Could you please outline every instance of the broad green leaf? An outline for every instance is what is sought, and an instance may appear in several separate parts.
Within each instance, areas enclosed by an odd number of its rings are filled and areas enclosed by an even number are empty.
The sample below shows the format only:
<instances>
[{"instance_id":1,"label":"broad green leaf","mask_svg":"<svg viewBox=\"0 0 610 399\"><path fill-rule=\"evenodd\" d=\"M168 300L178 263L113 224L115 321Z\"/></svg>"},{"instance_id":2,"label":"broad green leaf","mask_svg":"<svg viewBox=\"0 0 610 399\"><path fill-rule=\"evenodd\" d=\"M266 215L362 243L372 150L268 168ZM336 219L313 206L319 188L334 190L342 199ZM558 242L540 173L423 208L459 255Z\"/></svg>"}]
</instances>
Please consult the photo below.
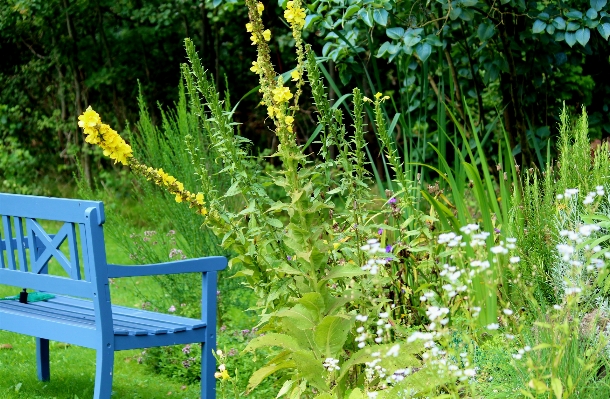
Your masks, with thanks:
<instances>
[{"instance_id":1,"label":"broad green leaf","mask_svg":"<svg viewBox=\"0 0 610 399\"><path fill-rule=\"evenodd\" d=\"M376 9L374 12L374 20L379 24L383 26L387 26L388 17L388 13L389 12L384 9Z\"/></svg>"},{"instance_id":2,"label":"broad green leaf","mask_svg":"<svg viewBox=\"0 0 610 399\"><path fill-rule=\"evenodd\" d=\"M272 226L278 228L283 228L284 224L279 220L274 218L269 218L268 220L267 218L267 223Z\"/></svg>"},{"instance_id":3,"label":"broad green leaf","mask_svg":"<svg viewBox=\"0 0 610 399\"><path fill-rule=\"evenodd\" d=\"M480 41L485 41L491 38L494 34L494 25L489 23L484 22L479 25L479 26L477 30L477 34Z\"/></svg>"},{"instance_id":4,"label":"broad green leaf","mask_svg":"<svg viewBox=\"0 0 610 399\"><path fill-rule=\"evenodd\" d=\"M361 388L356 388L354 389L353 389L348 398L349 399L364 399L365 397L363 393L360 389Z\"/></svg>"},{"instance_id":5,"label":"broad green leaf","mask_svg":"<svg viewBox=\"0 0 610 399\"><path fill-rule=\"evenodd\" d=\"M383 57L388 51L388 50L391 45L391 43L387 41L383 43L378 50L377 54L376 55L377 58Z\"/></svg>"},{"instance_id":6,"label":"broad green leaf","mask_svg":"<svg viewBox=\"0 0 610 399\"><path fill-rule=\"evenodd\" d=\"M565 20L561 17L555 17L557 18L553 19L552 23L555 27L557 29L561 30L565 30L566 28L566 24Z\"/></svg>"},{"instance_id":7,"label":"broad green leaf","mask_svg":"<svg viewBox=\"0 0 610 399\"><path fill-rule=\"evenodd\" d=\"M314 23L321 19L321 15L319 14L310 14L306 16L305 21L304 29L308 29L312 27Z\"/></svg>"},{"instance_id":8,"label":"broad green leaf","mask_svg":"<svg viewBox=\"0 0 610 399\"><path fill-rule=\"evenodd\" d=\"M432 50L432 46L430 44L426 43L420 43L416 46L415 47L415 51L418 56L421 60L423 62L424 62L428 59L431 54Z\"/></svg>"},{"instance_id":9,"label":"broad green leaf","mask_svg":"<svg viewBox=\"0 0 610 399\"><path fill-rule=\"evenodd\" d=\"M478 0L463 0L460 2L462 6L467 7L471 7L475 6L478 2Z\"/></svg>"},{"instance_id":10,"label":"broad green leaf","mask_svg":"<svg viewBox=\"0 0 610 399\"><path fill-rule=\"evenodd\" d=\"M544 12L543 12L538 15L538 19L545 21L548 21L549 17L549 14Z\"/></svg>"},{"instance_id":11,"label":"broad green leaf","mask_svg":"<svg viewBox=\"0 0 610 399\"><path fill-rule=\"evenodd\" d=\"M571 32L567 32L565 35L565 39L567 44L571 47L576 43L576 37L575 33Z\"/></svg>"},{"instance_id":12,"label":"broad green leaf","mask_svg":"<svg viewBox=\"0 0 610 399\"><path fill-rule=\"evenodd\" d=\"M584 47L588 42L590 39L590 30L587 28L582 28L575 32L575 34L576 40Z\"/></svg>"},{"instance_id":13,"label":"broad green leaf","mask_svg":"<svg viewBox=\"0 0 610 399\"><path fill-rule=\"evenodd\" d=\"M567 14L566 12L565 16L572 19L582 19L583 14L580 11L572 9Z\"/></svg>"},{"instance_id":14,"label":"broad green leaf","mask_svg":"<svg viewBox=\"0 0 610 399\"><path fill-rule=\"evenodd\" d=\"M536 391L536 393L541 394L547 392L549 388L548 387L543 381L537 379L533 379L529 381L528 386Z\"/></svg>"},{"instance_id":15,"label":"broad green leaf","mask_svg":"<svg viewBox=\"0 0 610 399\"><path fill-rule=\"evenodd\" d=\"M289 309L284 309L277 312L275 316L288 319L298 328L303 330L308 329L313 329L320 315L314 314L308 309L304 305L299 304Z\"/></svg>"},{"instance_id":16,"label":"broad green leaf","mask_svg":"<svg viewBox=\"0 0 610 399\"><path fill-rule=\"evenodd\" d=\"M463 20L468 22L469 21L473 20L474 16L474 11L471 9L462 9L462 11L460 14L460 18Z\"/></svg>"},{"instance_id":17,"label":"broad green leaf","mask_svg":"<svg viewBox=\"0 0 610 399\"><path fill-rule=\"evenodd\" d=\"M298 351L303 349L294 338L290 336L285 334L275 333L267 333L267 334L258 336L251 341L246 347L244 351L248 352L263 347L280 347L289 350L293 352Z\"/></svg>"},{"instance_id":18,"label":"broad green leaf","mask_svg":"<svg viewBox=\"0 0 610 399\"><path fill-rule=\"evenodd\" d=\"M338 358L337 354L342 350L354 320L351 316L326 316L316 328L314 334L315 342L321 352L325 354L328 357Z\"/></svg>"},{"instance_id":19,"label":"broad green leaf","mask_svg":"<svg viewBox=\"0 0 610 399\"><path fill-rule=\"evenodd\" d=\"M355 14L360 10L361 6L357 4L354 4L347 8L343 17L343 19L344 21L348 19Z\"/></svg>"},{"instance_id":20,"label":"broad green leaf","mask_svg":"<svg viewBox=\"0 0 610 399\"><path fill-rule=\"evenodd\" d=\"M536 20L533 25L532 31L535 35L544 31L547 25L546 23L540 20Z\"/></svg>"},{"instance_id":21,"label":"broad green leaf","mask_svg":"<svg viewBox=\"0 0 610 399\"><path fill-rule=\"evenodd\" d=\"M296 363L296 368L304 379L305 378L309 384L313 386L322 392L328 392L328 387L324 378L326 371L323 366L323 359L316 358L310 350L306 351L302 350L292 354L292 358Z\"/></svg>"},{"instance_id":22,"label":"broad green leaf","mask_svg":"<svg viewBox=\"0 0 610 399\"><path fill-rule=\"evenodd\" d=\"M410 47L414 46L420 42L421 41L421 37L419 35L412 31L408 31L405 35L403 40L406 46Z\"/></svg>"},{"instance_id":23,"label":"broad green leaf","mask_svg":"<svg viewBox=\"0 0 610 399\"><path fill-rule=\"evenodd\" d=\"M362 9L359 13L366 25L367 25L372 28L373 26L373 11L370 9Z\"/></svg>"},{"instance_id":24,"label":"broad green leaf","mask_svg":"<svg viewBox=\"0 0 610 399\"><path fill-rule=\"evenodd\" d=\"M589 8L591 9L587 10L586 15L589 19L593 20L597 18L598 14L596 10L593 8Z\"/></svg>"},{"instance_id":25,"label":"broad green leaf","mask_svg":"<svg viewBox=\"0 0 610 399\"><path fill-rule=\"evenodd\" d=\"M610 36L610 23L604 23L599 25L598 25L597 29L601 36L607 41Z\"/></svg>"},{"instance_id":26,"label":"broad green leaf","mask_svg":"<svg viewBox=\"0 0 610 399\"><path fill-rule=\"evenodd\" d=\"M386 35L390 38L395 40L399 40L400 39L404 36L405 32L404 28L398 27L392 27L394 28L390 28L386 29Z\"/></svg>"},{"instance_id":27,"label":"broad green leaf","mask_svg":"<svg viewBox=\"0 0 610 399\"><path fill-rule=\"evenodd\" d=\"M346 263L347 264L337 266L330 271L322 280L329 280L339 278L352 277L362 275L366 273L358 266L354 264Z\"/></svg>"},{"instance_id":28,"label":"broad green leaf","mask_svg":"<svg viewBox=\"0 0 610 399\"><path fill-rule=\"evenodd\" d=\"M299 304L303 305L308 309L317 314L321 316L320 317L326 313L325 305L324 300L321 294L317 292L306 293L302 298L298 299Z\"/></svg>"},{"instance_id":29,"label":"broad green leaf","mask_svg":"<svg viewBox=\"0 0 610 399\"><path fill-rule=\"evenodd\" d=\"M326 392L323 393L319 395L314 397L314 399L337 399L336 395L334 394L331 395L330 393Z\"/></svg>"},{"instance_id":30,"label":"broad green leaf","mask_svg":"<svg viewBox=\"0 0 610 399\"><path fill-rule=\"evenodd\" d=\"M462 11L462 9L458 7L456 8L452 8L449 14L451 20L456 20L460 15Z\"/></svg>"},{"instance_id":31,"label":"broad green leaf","mask_svg":"<svg viewBox=\"0 0 610 399\"><path fill-rule=\"evenodd\" d=\"M565 40L565 32L561 31L556 31L555 34L555 40L559 42Z\"/></svg>"},{"instance_id":32,"label":"broad green leaf","mask_svg":"<svg viewBox=\"0 0 610 399\"><path fill-rule=\"evenodd\" d=\"M250 391L260 384L265 378L274 373L282 369L289 368L295 368L296 364L295 360L292 360L270 365L261 368L255 371L251 376L248 382L248 391Z\"/></svg>"},{"instance_id":33,"label":"broad green leaf","mask_svg":"<svg viewBox=\"0 0 610 399\"><path fill-rule=\"evenodd\" d=\"M546 27L546 31L549 35L553 35L555 31L555 26L552 24L548 24Z\"/></svg>"},{"instance_id":34,"label":"broad green leaf","mask_svg":"<svg viewBox=\"0 0 610 399\"><path fill-rule=\"evenodd\" d=\"M566 29L568 32L572 32L578 30L581 26L580 24L576 22L571 21L569 22L568 23Z\"/></svg>"},{"instance_id":35,"label":"broad green leaf","mask_svg":"<svg viewBox=\"0 0 610 399\"><path fill-rule=\"evenodd\" d=\"M562 399L563 397L563 387L561 381L557 378L553 377L551 380L551 387L555 395L556 399Z\"/></svg>"},{"instance_id":36,"label":"broad green leaf","mask_svg":"<svg viewBox=\"0 0 610 399\"><path fill-rule=\"evenodd\" d=\"M593 8L597 11L601 11L604 6L605 8L607 1L608 0L590 0L590 4L592 8Z\"/></svg>"},{"instance_id":37,"label":"broad green leaf","mask_svg":"<svg viewBox=\"0 0 610 399\"><path fill-rule=\"evenodd\" d=\"M294 381L292 380L289 380L285 381L282 387L278 393L276 397L277 398L281 398L279 397L283 396L289 392L292 387L294 383Z\"/></svg>"}]
</instances>

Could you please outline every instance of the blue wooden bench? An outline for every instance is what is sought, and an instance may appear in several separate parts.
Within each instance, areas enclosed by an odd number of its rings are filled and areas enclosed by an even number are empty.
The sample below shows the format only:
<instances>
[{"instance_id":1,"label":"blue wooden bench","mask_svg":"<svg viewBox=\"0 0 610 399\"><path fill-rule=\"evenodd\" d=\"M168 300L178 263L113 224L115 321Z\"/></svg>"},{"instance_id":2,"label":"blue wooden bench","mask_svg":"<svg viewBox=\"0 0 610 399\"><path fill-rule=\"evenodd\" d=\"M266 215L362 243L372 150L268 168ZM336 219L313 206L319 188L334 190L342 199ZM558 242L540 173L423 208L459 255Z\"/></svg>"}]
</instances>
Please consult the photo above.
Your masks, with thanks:
<instances>
[{"instance_id":1,"label":"blue wooden bench","mask_svg":"<svg viewBox=\"0 0 610 399\"><path fill-rule=\"evenodd\" d=\"M55 294L54 298L39 302L0 301L0 329L36 337L38 378L43 381L49 380L49 339L91 348L97 351L94 399L109 399L112 391L114 351L191 343L202 343L201 376L201 399L215 399L215 360L213 353L216 343L217 272L225 268L228 261L223 257L211 257L140 266L122 266L107 263L102 225L105 220L103 202L4 194L0 193L0 214L2 225L0 229L0 284L17 287L17 292L24 288ZM202 273L202 319L193 319L120 306L112 305L109 290L109 278L188 273ZM60 221L61 226L55 234L48 234L40 224L41 220ZM50 271L48 263L53 258L61 265Z\"/></svg>"}]
</instances>

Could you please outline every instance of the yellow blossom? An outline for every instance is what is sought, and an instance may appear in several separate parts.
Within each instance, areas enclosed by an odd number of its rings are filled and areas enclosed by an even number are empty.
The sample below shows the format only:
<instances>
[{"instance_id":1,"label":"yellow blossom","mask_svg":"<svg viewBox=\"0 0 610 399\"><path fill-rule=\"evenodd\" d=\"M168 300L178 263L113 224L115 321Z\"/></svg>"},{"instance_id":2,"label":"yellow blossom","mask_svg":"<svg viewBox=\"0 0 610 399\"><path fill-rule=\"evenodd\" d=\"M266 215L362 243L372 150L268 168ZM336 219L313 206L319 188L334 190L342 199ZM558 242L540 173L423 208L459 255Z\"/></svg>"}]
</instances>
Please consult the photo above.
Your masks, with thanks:
<instances>
[{"instance_id":1,"label":"yellow blossom","mask_svg":"<svg viewBox=\"0 0 610 399\"><path fill-rule=\"evenodd\" d=\"M378 92L375 94L375 98L378 99L380 99L382 97L382 93Z\"/></svg>"},{"instance_id":2,"label":"yellow blossom","mask_svg":"<svg viewBox=\"0 0 610 399\"><path fill-rule=\"evenodd\" d=\"M251 38L252 44L257 44L258 40L256 35L254 34L252 34L250 40Z\"/></svg>"},{"instance_id":3,"label":"yellow blossom","mask_svg":"<svg viewBox=\"0 0 610 399\"><path fill-rule=\"evenodd\" d=\"M183 201L182 196L181 194L176 194L175 199L175 200L177 203L181 203Z\"/></svg>"},{"instance_id":4,"label":"yellow blossom","mask_svg":"<svg viewBox=\"0 0 610 399\"><path fill-rule=\"evenodd\" d=\"M260 2L258 2L257 5L257 9L260 15L264 10L264 5Z\"/></svg>"},{"instance_id":5,"label":"yellow blossom","mask_svg":"<svg viewBox=\"0 0 610 399\"><path fill-rule=\"evenodd\" d=\"M221 372L216 372L214 375L216 379L220 379L225 380L230 379L230 377L227 370L226 369Z\"/></svg>"},{"instance_id":6,"label":"yellow blossom","mask_svg":"<svg viewBox=\"0 0 610 399\"><path fill-rule=\"evenodd\" d=\"M276 103L281 103L289 101L293 96L293 95L290 91L290 89L286 87L281 86L272 90L273 96L273 98Z\"/></svg>"},{"instance_id":7,"label":"yellow blossom","mask_svg":"<svg viewBox=\"0 0 610 399\"><path fill-rule=\"evenodd\" d=\"M253 27L252 23L247 23L246 26L247 32L251 32L253 31Z\"/></svg>"},{"instance_id":8,"label":"yellow blossom","mask_svg":"<svg viewBox=\"0 0 610 399\"><path fill-rule=\"evenodd\" d=\"M263 31L263 36L265 40L266 41L270 41L271 36L271 32L268 28L267 30Z\"/></svg>"},{"instance_id":9,"label":"yellow blossom","mask_svg":"<svg viewBox=\"0 0 610 399\"><path fill-rule=\"evenodd\" d=\"M250 70L255 73L260 73L261 71L261 69L256 60L252 62L252 68L251 66Z\"/></svg>"},{"instance_id":10,"label":"yellow blossom","mask_svg":"<svg viewBox=\"0 0 610 399\"><path fill-rule=\"evenodd\" d=\"M284 16L287 22L297 29L301 29L304 25L306 16L304 8L294 8L294 1L288 1L287 8L284 13Z\"/></svg>"},{"instance_id":11,"label":"yellow blossom","mask_svg":"<svg viewBox=\"0 0 610 399\"><path fill-rule=\"evenodd\" d=\"M195 198L196 202L200 205L203 205L204 203L204 197L203 193L200 192L196 194Z\"/></svg>"},{"instance_id":12,"label":"yellow blossom","mask_svg":"<svg viewBox=\"0 0 610 399\"><path fill-rule=\"evenodd\" d=\"M285 123L288 125L292 125L294 121L294 117L290 115L289 115L285 117Z\"/></svg>"},{"instance_id":13,"label":"yellow blossom","mask_svg":"<svg viewBox=\"0 0 610 399\"><path fill-rule=\"evenodd\" d=\"M78 117L79 121L78 126L82 128L93 128L100 124L101 124L101 119L98 113L96 112L89 106L83 114Z\"/></svg>"},{"instance_id":14,"label":"yellow blossom","mask_svg":"<svg viewBox=\"0 0 610 399\"><path fill-rule=\"evenodd\" d=\"M268 115L272 118L275 116L273 115L278 115L280 111L277 107L273 106L269 106L268 108L267 106Z\"/></svg>"},{"instance_id":15,"label":"yellow blossom","mask_svg":"<svg viewBox=\"0 0 610 399\"><path fill-rule=\"evenodd\" d=\"M297 70L291 72L291 77L293 81L297 81L299 79L300 75L299 71L295 71Z\"/></svg>"}]
</instances>

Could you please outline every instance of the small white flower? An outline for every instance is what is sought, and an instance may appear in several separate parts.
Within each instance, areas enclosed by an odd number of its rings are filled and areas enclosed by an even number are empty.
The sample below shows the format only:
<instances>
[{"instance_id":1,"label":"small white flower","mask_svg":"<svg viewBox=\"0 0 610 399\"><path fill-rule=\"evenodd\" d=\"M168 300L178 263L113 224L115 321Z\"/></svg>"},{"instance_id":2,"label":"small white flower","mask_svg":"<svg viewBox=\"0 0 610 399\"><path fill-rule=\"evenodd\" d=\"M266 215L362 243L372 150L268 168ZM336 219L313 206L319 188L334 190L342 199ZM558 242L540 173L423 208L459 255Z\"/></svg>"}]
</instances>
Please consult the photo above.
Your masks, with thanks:
<instances>
[{"instance_id":1,"label":"small white flower","mask_svg":"<svg viewBox=\"0 0 610 399\"><path fill-rule=\"evenodd\" d=\"M515 263L521 262L520 261L520 257L518 256L512 256L514 257L510 257L509 261L514 264Z\"/></svg>"},{"instance_id":2,"label":"small white flower","mask_svg":"<svg viewBox=\"0 0 610 399\"><path fill-rule=\"evenodd\" d=\"M496 323L492 323L488 325L485 327L489 330L497 330L499 328L499 324Z\"/></svg>"},{"instance_id":3,"label":"small white flower","mask_svg":"<svg viewBox=\"0 0 610 399\"><path fill-rule=\"evenodd\" d=\"M513 311L510 309L504 309L503 312L504 314L509 315L509 316L513 314Z\"/></svg>"},{"instance_id":4,"label":"small white flower","mask_svg":"<svg viewBox=\"0 0 610 399\"><path fill-rule=\"evenodd\" d=\"M553 306L554 309L559 311L560 310L562 309L560 305L556 304Z\"/></svg>"}]
</instances>

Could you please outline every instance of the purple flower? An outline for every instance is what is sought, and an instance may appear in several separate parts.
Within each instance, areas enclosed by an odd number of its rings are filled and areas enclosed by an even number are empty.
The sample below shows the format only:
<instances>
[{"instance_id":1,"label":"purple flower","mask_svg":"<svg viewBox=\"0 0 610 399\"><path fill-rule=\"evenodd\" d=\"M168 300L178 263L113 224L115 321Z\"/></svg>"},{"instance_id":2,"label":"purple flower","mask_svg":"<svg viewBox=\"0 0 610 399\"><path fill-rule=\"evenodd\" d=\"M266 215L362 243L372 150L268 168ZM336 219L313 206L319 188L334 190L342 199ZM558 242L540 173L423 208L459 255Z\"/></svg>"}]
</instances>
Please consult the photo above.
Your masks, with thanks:
<instances>
[{"instance_id":1,"label":"purple flower","mask_svg":"<svg viewBox=\"0 0 610 399\"><path fill-rule=\"evenodd\" d=\"M226 331L227 328L226 325L222 325L220 328L221 333L222 332Z\"/></svg>"},{"instance_id":2,"label":"purple flower","mask_svg":"<svg viewBox=\"0 0 610 399\"><path fill-rule=\"evenodd\" d=\"M395 204L397 201L398 200L394 197L392 198L388 201L390 204Z\"/></svg>"},{"instance_id":3,"label":"purple flower","mask_svg":"<svg viewBox=\"0 0 610 399\"><path fill-rule=\"evenodd\" d=\"M501 230L497 228L494 228L494 232L498 234L502 233L501 232Z\"/></svg>"},{"instance_id":4,"label":"purple flower","mask_svg":"<svg viewBox=\"0 0 610 399\"><path fill-rule=\"evenodd\" d=\"M288 261L291 261L292 259L293 258L289 255L286 257Z\"/></svg>"},{"instance_id":5,"label":"purple flower","mask_svg":"<svg viewBox=\"0 0 610 399\"><path fill-rule=\"evenodd\" d=\"M184 360L182 363L183 367L185 368L189 368L191 365L189 361L188 360Z\"/></svg>"},{"instance_id":6,"label":"purple flower","mask_svg":"<svg viewBox=\"0 0 610 399\"><path fill-rule=\"evenodd\" d=\"M235 348L231 348L228 353L227 356L232 357L237 355L238 353L238 352Z\"/></svg>"},{"instance_id":7,"label":"purple flower","mask_svg":"<svg viewBox=\"0 0 610 399\"><path fill-rule=\"evenodd\" d=\"M186 345L182 350L183 353L185 354L189 354L191 350L191 349L190 345Z\"/></svg>"},{"instance_id":8,"label":"purple flower","mask_svg":"<svg viewBox=\"0 0 610 399\"><path fill-rule=\"evenodd\" d=\"M174 305L171 305L169 309L167 310L172 313L176 311L176 309Z\"/></svg>"},{"instance_id":9,"label":"purple flower","mask_svg":"<svg viewBox=\"0 0 610 399\"><path fill-rule=\"evenodd\" d=\"M250 333L250 330L248 329L243 329L245 330L241 330L242 335L246 335Z\"/></svg>"},{"instance_id":10,"label":"purple flower","mask_svg":"<svg viewBox=\"0 0 610 399\"><path fill-rule=\"evenodd\" d=\"M385 249L386 254L387 253L391 253L392 251L392 247L391 245L387 245Z\"/></svg>"},{"instance_id":11,"label":"purple flower","mask_svg":"<svg viewBox=\"0 0 610 399\"><path fill-rule=\"evenodd\" d=\"M378 231L378 235L382 235L383 233L383 229L380 228Z\"/></svg>"}]
</instances>

